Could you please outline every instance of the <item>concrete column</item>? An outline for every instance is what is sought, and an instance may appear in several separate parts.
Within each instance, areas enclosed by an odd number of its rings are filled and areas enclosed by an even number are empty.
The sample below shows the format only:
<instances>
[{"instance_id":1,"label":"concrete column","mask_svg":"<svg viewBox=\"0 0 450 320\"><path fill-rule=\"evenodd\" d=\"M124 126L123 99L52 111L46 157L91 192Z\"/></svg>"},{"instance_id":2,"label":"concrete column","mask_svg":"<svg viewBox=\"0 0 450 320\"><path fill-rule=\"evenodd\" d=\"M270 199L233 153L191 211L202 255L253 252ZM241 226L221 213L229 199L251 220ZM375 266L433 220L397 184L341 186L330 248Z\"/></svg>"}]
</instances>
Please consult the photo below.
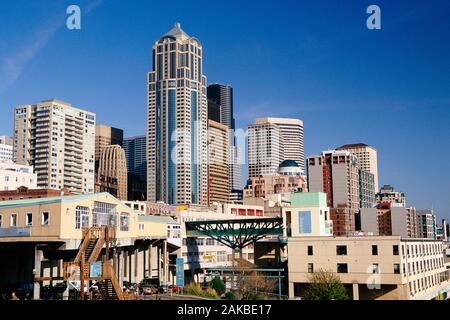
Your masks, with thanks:
<instances>
[{"instance_id":1,"label":"concrete column","mask_svg":"<svg viewBox=\"0 0 450 320\"><path fill-rule=\"evenodd\" d=\"M43 259L43 251L37 248L39 247L35 246L34 259L34 273L36 277L40 277L41 275L41 266ZM40 298L40 283L38 282L34 282L33 293L33 299L35 300L39 300Z\"/></svg>"},{"instance_id":2,"label":"concrete column","mask_svg":"<svg viewBox=\"0 0 450 320\"><path fill-rule=\"evenodd\" d=\"M167 283L169 279L168 276L169 269L168 262L168 253L167 244L167 240L164 240L163 245L164 243L164 254L163 258L164 268L164 282Z\"/></svg>"},{"instance_id":3,"label":"concrete column","mask_svg":"<svg viewBox=\"0 0 450 320\"><path fill-rule=\"evenodd\" d=\"M149 278L153 277L152 276L152 248L153 250L152 245L150 242L148 252L148 262Z\"/></svg>"},{"instance_id":4,"label":"concrete column","mask_svg":"<svg viewBox=\"0 0 450 320\"><path fill-rule=\"evenodd\" d=\"M122 251L118 253L119 267L118 274L118 278L119 282L123 287L124 275L124 268L125 256L124 251Z\"/></svg>"},{"instance_id":5,"label":"concrete column","mask_svg":"<svg viewBox=\"0 0 450 320\"><path fill-rule=\"evenodd\" d=\"M359 300L359 287L358 283L353 283L353 300Z\"/></svg>"},{"instance_id":6,"label":"concrete column","mask_svg":"<svg viewBox=\"0 0 450 320\"><path fill-rule=\"evenodd\" d=\"M134 260L133 273L134 281L132 282L137 282L136 279L137 279L138 271L138 250L136 246L134 249Z\"/></svg>"},{"instance_id":7,"label":"concrete column","mask_svg":"<svg viewBox=\"0 0 450 320\"><path fill-rule=\"evenodd\" d=\"M293 298L295 294L294 289L294 283L290 281L289 280L288 287L288 294L289 298Z\"/></svg>"},{"instance_id":8,"label":"concrete column","mask_svg":"<svg viewBox=\"0 0 450 320\"><path fill-rule=\"evenodd\" d=\"M157 248L158 252L157 259L158 267L157 265L158 269L158 274L159 284L161 285L162 276L161 267L161 247L162 246L158 245L158 250Z\"/></svg>"}]
</instances>

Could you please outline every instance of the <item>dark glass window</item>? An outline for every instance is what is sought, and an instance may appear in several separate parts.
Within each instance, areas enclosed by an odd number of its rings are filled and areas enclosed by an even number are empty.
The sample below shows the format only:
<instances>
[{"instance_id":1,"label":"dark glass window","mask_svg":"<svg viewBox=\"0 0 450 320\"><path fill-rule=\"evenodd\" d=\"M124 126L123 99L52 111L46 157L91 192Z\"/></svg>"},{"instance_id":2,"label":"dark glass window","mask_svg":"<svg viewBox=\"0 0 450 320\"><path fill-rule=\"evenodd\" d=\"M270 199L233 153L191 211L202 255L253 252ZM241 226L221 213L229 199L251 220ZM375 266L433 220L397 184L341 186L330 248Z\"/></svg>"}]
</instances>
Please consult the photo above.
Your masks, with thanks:
<instances>
[{"instance_id":1,"label":"dark glass window","mask_svg":"<svg viewBox=\"0 0 450 320\"><path fill-rule=\"evenodd\" d=\"M372 245L372 255L378 255L378 246L376 245Z\"/></svg>"},{"instance_id":2,"label":"dark glass window","mask_svg":"<svg viewBox=\"0 0 450 320\"><path fill-rule=\"evenodd\" d=\"M347 246L340 245L342 246L336 246L336 254L339 255L347 255Z\"/></svg>"},{"instance_id":3,"label":"dark glass window","mask_svg":"<svg viewBox=\"0 0 450 320\"><path fill-rule=\"evenodd\" d=\"M311 256L313 255L313 246L308 246L308 255Z\"/></svg>"},{"instance_id":4,"label":"dark glass window","mask_svg":"<svg viewBox=\"0 0 450 320\"><path fill-rule=\"evenodd\" d=\"M397 245L393 245L393 255L399 255L399 246Z\"/></svg>"},{"instance_id":5,"label":"dark glass window","mask_svg":"<svg viewBox=\"0 0 450 320\"><path fill-rule=\"evenodd\" d=\"M339 264L337 264L337 273L348 273L348 265L343 263Z\"/></svg>"}]
</instances>

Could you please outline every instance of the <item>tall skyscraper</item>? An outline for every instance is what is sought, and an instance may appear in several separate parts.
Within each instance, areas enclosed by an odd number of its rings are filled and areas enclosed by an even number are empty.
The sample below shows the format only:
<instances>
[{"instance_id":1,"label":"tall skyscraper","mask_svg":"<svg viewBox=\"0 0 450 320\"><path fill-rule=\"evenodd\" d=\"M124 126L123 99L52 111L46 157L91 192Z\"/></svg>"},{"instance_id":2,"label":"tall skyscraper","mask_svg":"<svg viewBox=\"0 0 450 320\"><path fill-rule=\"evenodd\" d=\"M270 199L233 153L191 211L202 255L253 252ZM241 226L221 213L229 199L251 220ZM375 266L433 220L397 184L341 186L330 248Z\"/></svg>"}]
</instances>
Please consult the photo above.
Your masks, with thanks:
<instances>
[{"instance_id":1,"label":"tall skyscraper","mask_svg":"<svg viewBox=\"0 0 450 320\"><path fill-rule=\"evenodd\" d=\"M270 123L275 124L280 128L283 144L283 160L295 160L302 170L306 169L305 168L304 143L304 136L303 121L299 119L283 118L272 118L260 118L256 119L256 124Z\"/></svg>"},{"instance_id":2,"label":"tall skyscraper","mask_svg":"<svg viewBox=\"0 0 450 320\"><path fill-rule=\"evenodd\" d=\"M127 194L128 190L127 183L127 170L125 153L122 147L118 145L110 145L102 147L99 162L98 172L96 176L95 187L95 192L108 192L113 195L122 200L127 200Z\"/></svg>"},{"instance_id":3,"label":"tall skyscraper","mask_svg":"<svg viewBox=\"0 0 450 320\"><path fill-rule=\"evenodd\" d=\"M208 170L208 197L209 204L216 202L221 203L225 203L229 202L229 130L227 126L223 124L210 120L208 120L208 153L209 157Z\"/></svg>"},{"instance_id":4,"label":"tall skyscraper","mask_svg":"<svg viewBox=\"0 0 450 320\"><path fill-rule=\"evenodd\" d=\"M66 102L55 100L46 100L34 105L16 106L14 112L14 161L19 164L30 165L34 166L37 177L37 187L44 188L61 189L66 188L73 192L82 193L94 193L95 119L95 114L75 107Z\"/></svg>"},{"instance_id":5,"label":"tall skyscraper","mask_svg":"<svg viewBox=\"0 0 450 320\"><path fill-rule=\"evenodd\" d=\"M207 168L207 101L206 78L203 74L202 61L203 48L199 40L186 34L177 23L170 31L157 40L153 47L153 71L148 73L148 106L147 177L147 196L149 201L163 201L170 204L179 203L188 203L207 204L207 196L208 177Z\"/></svg>"},{"instance_id":6,"label":"tall skyscraper","mask_svg":"<svg viewBox=\"0 0 450 320\"><path fill-rule=\"evenodd\" d=\"M233 93L233 89L230 85L216 84L212 84L207 87L207 92L209 104L208 111L208 118L226 125L230 129L229 140L230 138L229 159L229 176L230 180L229 182L230 192L242 189L241 174L241 151L238 146L237 147L234 133L235 127ZM219 112L220 117L216 116Z\"/></svg>"},{"instance_id":7,"label":"tall skyscraper","mask_svg":"<svg viewBox=\"0 0 450 320\"><path fill-rule=\"evenodd\" d=\"M233 105L233 89L230 85L214 84L210 84L207 89L207 93L208 99L214 102L220 106L221 118L221 123L227 126L232 130L235 130L235 123Z\"/></svg>"},{"instance_id":8,"label":"tall skyscraper","mask_svg":"<svg viewBox=\"0 0 450 320\"><path fill-rule=\"evenodd\" d=\"M96 124L95 151L95 161L99 160L102 149L107 146L112 145L116 145L123 146L123 130L116 128L103 124Z\"/></svg>"},{"instance_id":9,"label":"tall skyscraper","mask_svg":"<svg viewBox=\"0 0 450 320\"><path fill-rule=\"evenodd\" d=\"M266 174L272 174L276 173L280 164L284 160L283 149L283 144L280 127L275 124L269 123L260 123L256 124L248 125L248 172L249 178L256 177Z\"/></svg>"},{"instance_id":10,"label":"tall skyscraper","mask_svg":"<svg viewBox=\"0 0 450 320\"><path fill-rule=\"evenodd\" d=\"M378 187L378 170L377 155L377 151L375 148L362 143L355 144L351 144L343 145L335 150L345 150L350 152L358 157L358 161L361 169L374 175L374 188L375 188L374 192L376 193L379 191Z\"/></svg>"},{"instance_id":11,"label":"tall skyscraper","mask_svg":"<svg viewBox=\"0 0 450 320\"><path fill-rule=\"evenodd\" d=\"M127 163L128 177L128 200L147 200L147 182L146 184L147 177L147 139L145 135L132 137L125 138L123 142L123 146L125 153Z\"/></svg>"}]
</instances>

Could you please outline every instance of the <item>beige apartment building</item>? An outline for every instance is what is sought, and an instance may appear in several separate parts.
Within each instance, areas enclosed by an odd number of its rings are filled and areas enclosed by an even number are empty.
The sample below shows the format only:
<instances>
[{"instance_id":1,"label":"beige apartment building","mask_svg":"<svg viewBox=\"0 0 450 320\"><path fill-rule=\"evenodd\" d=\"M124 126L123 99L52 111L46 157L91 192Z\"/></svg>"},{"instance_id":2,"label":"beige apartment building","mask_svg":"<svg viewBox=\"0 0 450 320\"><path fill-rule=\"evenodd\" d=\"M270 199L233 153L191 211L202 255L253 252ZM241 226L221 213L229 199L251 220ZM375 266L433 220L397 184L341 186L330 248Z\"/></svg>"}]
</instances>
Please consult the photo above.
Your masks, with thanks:
<instances>
[{"instance_id":1,"label":"beige apartment building","mask_svg":"<svg viewBox=\"0 0 450 320\"><path fill-rule=\"evenodd\" d=\"M208 120L208 168L208 203L211 204L215 202L220 203L225 203L229 202L229 180L230 182L229 173L229 131L228 126L211 120Z\"/></svg>"},{"instance_id":2,"label":"beige apartment building","mask_svg":"<svg viewBox=\"0 0 450 320\"><path fill-rule=\"evenodd\" d=\"M95 136L95 114L75 107L66 102L55 100L45 100L35 105L16 106L14 112L14 161L19 164L34 166L37 177L37 187L42 188L60 189L67 188L72 192L83 193L94 193L94 168Z\"/></svg>"},{"instance_id":3,"label":"beige apartment building","mask_svg":"<svg viewBox=\"0 0 450 320\"><path fill-rule=\"evenodd\" d=\"M122 147L118 145L110 145L108 146L103 146L102 149L99 160L99 167L96 175L95 188L95 192L108 192L122 200L127 200L128 189L127 178L128 180L127 171L127 167L125 153Z\"/></svg>"},{"instance_id":4,"label":"beige apartment building","mask_svg":"<svg viewBox=\"0 0 450 320\"><path fill-rule=\"evenodd\" d=\"M399 236L361 236L357 237L289 237L288 244L289 297L301 297L303 291L307 285L311 274L320 270L328 270L337 274L349 293L350 298L357 300L371 300L375 299L386 300L425 300L436 299L444 292L450 291L450 271L444 260L444 246L442 241L438 241L422 239L403 239Z\"/></svg>"},{"instance_id":5,"label":"beige apartment building","mask_svg":"<svg viewBox=\"0 0 450 320\"><path fill-rule=\"evenodd\" d=\"M374 175L374 192L376 193L379 191L378 186L378 172L377 151L375 148L365 144L361 143L351 144L343 145L335 150L345 150L350 152L355 155L358 159L359 164L361 169Z\"/></svg>"}]
</instances>

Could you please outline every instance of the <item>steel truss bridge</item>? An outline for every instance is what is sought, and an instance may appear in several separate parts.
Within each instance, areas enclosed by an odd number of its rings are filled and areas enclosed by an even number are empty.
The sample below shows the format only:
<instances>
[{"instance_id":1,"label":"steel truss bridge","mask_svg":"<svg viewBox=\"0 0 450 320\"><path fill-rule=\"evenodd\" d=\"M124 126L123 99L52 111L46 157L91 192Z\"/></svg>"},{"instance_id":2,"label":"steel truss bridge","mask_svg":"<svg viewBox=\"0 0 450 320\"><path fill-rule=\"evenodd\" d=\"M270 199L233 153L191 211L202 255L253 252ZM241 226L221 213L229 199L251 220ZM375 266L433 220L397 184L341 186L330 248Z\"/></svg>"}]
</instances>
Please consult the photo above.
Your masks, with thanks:
<instances>
[{"instance_id":1,"label":"steel truss bridge","mask_svg":"<svg viewBox=\"0 0 450 320\"><path fill-rule=\"evenodd\" d=\"M263 238L268 235L283 235L283 219L279 217L277 218L258 218L244 219L222 220L197 221L185 222L187 237L208 236L233 249L241 249Z\"/></svg>"}]
</instances>

